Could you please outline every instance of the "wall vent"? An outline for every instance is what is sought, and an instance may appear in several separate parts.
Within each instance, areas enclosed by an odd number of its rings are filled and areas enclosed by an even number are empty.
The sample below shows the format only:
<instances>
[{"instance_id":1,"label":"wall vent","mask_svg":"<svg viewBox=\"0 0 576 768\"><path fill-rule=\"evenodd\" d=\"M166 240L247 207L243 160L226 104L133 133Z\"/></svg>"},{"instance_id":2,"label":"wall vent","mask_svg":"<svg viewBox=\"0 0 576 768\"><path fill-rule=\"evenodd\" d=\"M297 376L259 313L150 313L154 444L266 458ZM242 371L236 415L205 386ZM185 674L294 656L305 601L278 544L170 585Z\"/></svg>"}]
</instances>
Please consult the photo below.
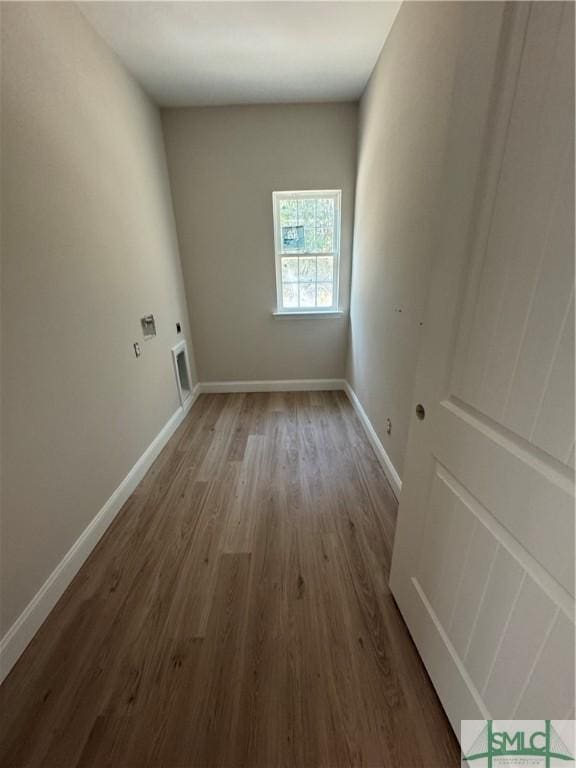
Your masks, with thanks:
<instances>
[{"instance_id":1,"label":"wall vent","mask_svg":"<svg viewBox=\"0 0 576 768\"><path fill-rule=\"evenodd\" d=\"M190 371L186 342L182 341L171 349L178 392L182 407L191 396L192 392L191 376Z\"/></svg>"}]
</instances>

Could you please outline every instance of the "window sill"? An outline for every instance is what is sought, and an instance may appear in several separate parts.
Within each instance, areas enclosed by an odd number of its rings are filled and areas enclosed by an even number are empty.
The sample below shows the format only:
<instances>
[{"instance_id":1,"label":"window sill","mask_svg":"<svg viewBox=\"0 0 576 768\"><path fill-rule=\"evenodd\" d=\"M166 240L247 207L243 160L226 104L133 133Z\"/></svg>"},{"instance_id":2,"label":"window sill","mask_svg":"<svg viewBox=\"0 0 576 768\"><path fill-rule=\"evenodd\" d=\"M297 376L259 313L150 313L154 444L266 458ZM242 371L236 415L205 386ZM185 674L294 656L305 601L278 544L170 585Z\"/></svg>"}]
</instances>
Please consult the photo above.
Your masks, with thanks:
<instances>
[{"instance_id":1,"label":"window sill","mask_svg":"<svg viewBox=\"0 0 576 768\"><path fill-rule=\"evenodd\" d=\"M324 318L343 319L346 314L344 311L301 311L295 312L275 311L272 313L274 317L281 318L306 319L313 318Z\"/></svg>"}]
</instances>

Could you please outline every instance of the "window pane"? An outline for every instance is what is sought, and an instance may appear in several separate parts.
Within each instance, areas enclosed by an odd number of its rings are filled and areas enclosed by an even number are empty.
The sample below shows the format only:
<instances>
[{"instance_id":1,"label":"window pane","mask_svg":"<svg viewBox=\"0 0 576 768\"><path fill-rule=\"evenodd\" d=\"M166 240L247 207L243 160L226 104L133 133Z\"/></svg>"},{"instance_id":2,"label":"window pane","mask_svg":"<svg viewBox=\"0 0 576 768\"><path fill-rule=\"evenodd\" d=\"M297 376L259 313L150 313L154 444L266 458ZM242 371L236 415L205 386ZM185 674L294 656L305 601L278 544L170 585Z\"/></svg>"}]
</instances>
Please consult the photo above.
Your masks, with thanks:
<instances>
[{"instance_id":1,"label":"window pane","mask_svg":"<svg viewBox=\"0 0 576 768\"><path fill-rule=\"evenodd\" d=\"M316 257L301 257L299 260L299 275L300 281L304 282L315 281L316 279Z\"/></svg>"},{"instance_id":2,"label":"window pane","mask_svg":"<svg viewBox=\"0 0 576 768\"><path fill-rule=\"evenodd\" d=\"M315 231L314 227L305 227L304 231L305 235L305 245L304 252L310 252L314 250L315 235Z\"/></svg>"},{"instance_id":3,"label":"window pane","mask_svg":"<svg viewBox=\"0 0 576 768\"><path fill-rule=\"evenodd\" d=\"M282 257L281 261L282 277L282 282L285 283L298 282L298 257Z\"/></svg>"},{"instance_id":4,"label":"window pane","mask_svg":"<svg viewBox=\"0 0 576 768\"><path fill-rule=\"evenodd\" d=\"M305 199L298 199L298 223L307 226L315 227L315 199Z\"/></svg>"},{"instance_id":5,"label":"window pane","mask_svg":"<svg viewBox=\"0 0 576 768\"><path fill-rule=\"evenodd\" d=\"M298 285L295 283L283 284L283 306L286 308L294 308L298 307Z\"/></svg>"},{"instance_id":6,"label":"window pane","mask_svg":"<svg viewBox=\"0 0 576 768\"><path fill-rule=\"evenodd\" d=\"M333 283L317 283L317 306L322 307L331 307L333 304Z\"/></svg>"},{"instance_id":7,"label":"window pane","mask_svg":"<svg viewBox=\"0 0 576 768\"><path fill-rule=\"evenodd\" d=\"M331 198L319 198L316 202L316 226L323 227L333 228L334 222L334 200Z\"/></svg>"},{"instance_id":8,"label":"window pane","mask_svg":"<svg viewBox=\"0 0 576 768\"><path fill-rule=\"evenodd\" d=\"M281 226L281 249L283 253L294 253L305 252L305 248L304 227L299 225L297 226Z\"/></svg>"},{"instance_id":9,"label":"window pane","mask_svg":"<svg viewBox=\"0 0 576 768\"><path fill-rule=\"evenodd\" d=\"M316 283L300 283L299 287L300 291L300 307L315 307L316 291Z\"/></svg>"},{"instance_id":10,"label":"window pane","mask_svg":"<svg viewBox=\"0 0 576 768\"><path fill-rule=\"evenodd\" d=\"M297 225L298 221L297 220L297 200L293 199L280 200L280 222L281 226L293 225Z\"/></svg>"},{"instance_id":11,"label":"window pane","mask_svg":"<svg viewBox=\"0 0 576 768\"><path fill-rule=\"evenodd\" d=\"M333 256L319 256L317 259L317 280L320 282L333 282Z\"/></svg>"},{"instance_id":12,"label":"window pane","mask_svg":"<svg viewBox=\"0 0 576 768\"><path fill-rule=\"evenodd\" d=\"M319 228L316 230L315 243L315 251L327 253L334 251L333 237L333 233L332 229L324 228Z\"/></svg>"}]
</instances>

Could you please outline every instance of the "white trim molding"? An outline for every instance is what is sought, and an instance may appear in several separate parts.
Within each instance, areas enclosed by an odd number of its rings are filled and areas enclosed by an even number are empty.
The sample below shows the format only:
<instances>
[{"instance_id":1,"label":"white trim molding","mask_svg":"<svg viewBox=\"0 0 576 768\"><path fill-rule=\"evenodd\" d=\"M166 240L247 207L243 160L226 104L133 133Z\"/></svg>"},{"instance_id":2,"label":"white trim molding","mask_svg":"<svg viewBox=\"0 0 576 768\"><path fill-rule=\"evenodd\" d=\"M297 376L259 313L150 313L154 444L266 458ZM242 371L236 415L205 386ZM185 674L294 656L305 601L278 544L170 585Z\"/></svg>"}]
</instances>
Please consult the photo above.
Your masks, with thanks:
<instances>
[{"instance_id":1,"label":"white trim molding","mask_svg":"<svg viewBox=\"0 0 576 768\"><path fill-rule=\"evenodd\" d=\"M311 312L302 310L297 312L275 311L271 314L276 318L283 318L300 319L321 318L344 319L348 313L342 310L316 311Z\"/></svg>"},{"instance_id":2,"label":"white trim molding","mask_svg":"<svg viewBox=\"0 0 576 768\"><path fill-rule=\"evenodd\" d=\"M199 385L201 393L239 393L262 392L292 391L345 390L346 382L342 379L290 379L288 380L267 380L245 381L227 381L203 382Z\"/></svg>"},{"instance_id":3,"label":"white trim molding","mask_svg":"<svg viewBox=\"0 0 576 768\"><path fill-rule=\"evenodd\" d=\"M186 403L176 411L135 464L130 471L82 533L1 640L0 645L0 682L5 678L28 645L107 529L185 417L199 394L200 386L196 385Z\"/></svg>"},{"instance_id":4,"label":"white trim molding","mask_svg":"<svg viewBox=\"0 0 576 768\"><path fill-rule=\"evenodd\" d=\"M397 498L399 498L402 487L402 481L398 473L379 438L356 394L348 382L345 382L345 390L352 405L362 424L368 438L385 473Z\"/></svg>"},{"instance_id":5,"label":"white trim molding","mask_svg":"<svg viewBox=\"0 0 576 768\"><path fill-rule=\"evenodd\" d=\"M322 190L276 191L272 192L276 278L277 298L277 314L301 314L303 308L308 313L324 314L329 310L336 312L339 307L340 239L341 241L341 211L342 189ZM282 203L286 201L332 199L334 213L332 225L332 251L305 250L304 246L300 249L290 249L284 250L280 209ZM282 258L287 257L301 258L310 257L317 259L320 255L333 258L332 285L332 303L328 308L305 307L284 307L283 293ZM301 228L303 235L304 227L298 224L288 227L292 229ZM312 282L316 285L316 277Z\"/></svg>"}]
</instances>

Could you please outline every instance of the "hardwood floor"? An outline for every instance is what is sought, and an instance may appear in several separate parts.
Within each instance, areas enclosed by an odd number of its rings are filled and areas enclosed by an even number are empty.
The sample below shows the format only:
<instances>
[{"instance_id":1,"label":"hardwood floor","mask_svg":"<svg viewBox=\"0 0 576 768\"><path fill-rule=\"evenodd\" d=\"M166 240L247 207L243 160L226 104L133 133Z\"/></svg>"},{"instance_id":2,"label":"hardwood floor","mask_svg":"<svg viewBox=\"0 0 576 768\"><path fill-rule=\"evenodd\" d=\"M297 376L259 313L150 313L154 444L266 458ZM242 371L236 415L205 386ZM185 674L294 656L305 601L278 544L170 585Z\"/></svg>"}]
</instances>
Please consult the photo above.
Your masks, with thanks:
<instances>
[{"instance_id":1,"label":"hardwood floor","mask_svg":"<svg viewBox=\"0 0 576 768\"><path fill-rule=\"evenodd\" d=\"M381 766L403 768L459 766L459 748L387 586L397 504L346 396L340 392L203 395L96 548L0 690L0 763L3 767L118 768L157 766L172 768L247 766L309 768L316 766Z\"/></svg>"}]
</instances>

